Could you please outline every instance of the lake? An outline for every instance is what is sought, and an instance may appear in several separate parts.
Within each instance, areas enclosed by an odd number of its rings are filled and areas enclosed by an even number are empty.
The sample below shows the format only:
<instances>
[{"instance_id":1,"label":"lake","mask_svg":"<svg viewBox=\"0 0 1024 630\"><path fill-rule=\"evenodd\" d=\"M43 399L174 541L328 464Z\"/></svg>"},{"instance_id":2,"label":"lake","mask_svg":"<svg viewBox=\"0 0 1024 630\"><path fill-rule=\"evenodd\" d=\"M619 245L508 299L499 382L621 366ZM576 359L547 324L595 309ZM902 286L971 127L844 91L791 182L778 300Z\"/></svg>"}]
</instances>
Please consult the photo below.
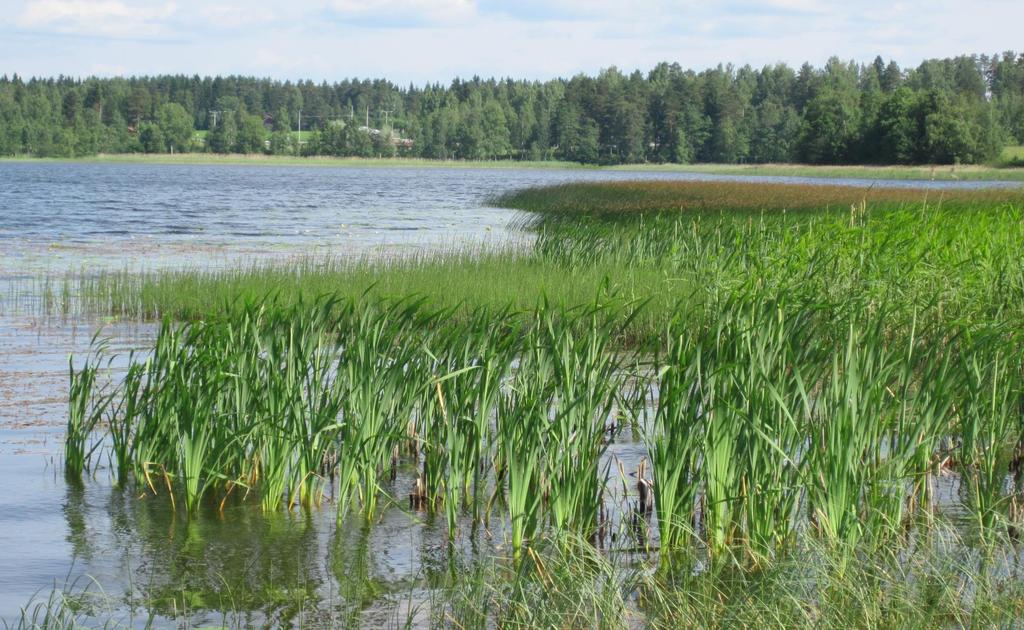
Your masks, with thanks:
<instances>
[{"instance_id":1,"label":"lake","mask_svg":"<svg viewBox=\"0 0 1024 630\"><path fill-rule=\"evenodd\" d=\"M87 319L55 319L45 316L33 301L32 288L45 278L106 269L138 271L165 268L226 266L310 255L357 256L423 251L520 238L511 225L520 214L488 206L488 199L516 188L581 180L732 180L944 188L978 188L983 182L882 182L587 170L431 168L364 168L0 162L0 619L11 621L32 597L66 585L104 596L83 598L101 618L110 599L121 622L145 624L144 601L163 626L184 602L195 625L224 622L213 610L234 609L248 622L340 624L355 617L372 626L426 601L421 578L442 566L447 547L446 524L395 509L385 511L380 525L336 527L334 509L265 516L256 504L231 506L222 513L186 520L159 500L134 497L112 488L105 467L81 488L65 484L60 461L66 407L68 356L84 354L101 322ZM102 328L116 352L145 347L155 335L152 325L118 321ZM627 435L608 452L631 471L643 449ZM413 481L400 475L391 488L399 496ZM466 552L484 554L494 551L485 543ZM374 602L354 609L352 602Z\"/></svg>"},{"instance_id":2,"label":"lake","mask_svg":"<svg viewBox=\"0 0 1024 630\"><path fill-rule=\"evenodd\" d=\"M488 198L517 188L584 180L706 180L867 185L899 187L975 188L993 185L979 182L889 181L720 176L691 173L654 173L566 169L361 168L15 162L0 162L0 275L37 274L96 269L149 269L190 265L210 266L270 257L317 254L354 255L381 249L420 249L510 236L507 226L517 213L487 206Z\"/></svg>"}]
</instances>

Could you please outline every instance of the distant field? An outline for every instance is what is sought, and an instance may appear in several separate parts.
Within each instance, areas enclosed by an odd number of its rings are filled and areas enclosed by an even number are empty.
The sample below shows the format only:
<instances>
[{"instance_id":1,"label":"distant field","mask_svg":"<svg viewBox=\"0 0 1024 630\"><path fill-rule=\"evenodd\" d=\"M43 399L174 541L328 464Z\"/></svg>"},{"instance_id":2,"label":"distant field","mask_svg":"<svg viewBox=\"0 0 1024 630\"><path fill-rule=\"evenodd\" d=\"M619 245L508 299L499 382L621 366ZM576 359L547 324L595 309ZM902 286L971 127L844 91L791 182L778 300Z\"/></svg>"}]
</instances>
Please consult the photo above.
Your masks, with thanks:
<instances>
[{"instance_id":1,"label":"distant field","mask_svg":"<svg viewBox=\"0 0 1024 630\"><path fill-rule=\"evenodd\" d=\"M441 160L414 158L367 158L322 156L304 157L251 154L178 153L174 154L107 154L78 158L0 158L0 161L39 161L93 163L200 164L290 166L357 167L458 168L526 168L571 169L596 168L575 163L552 161L541 161L481 160L477 161L459 160Z\"/></svg>"},{"instance_id":2,"label":"distant field","mask_svg":"<svg viewBox=\"0 0 1024 630\"><path fill-rule=\"evenodd\" d=\"M246 154L181 153L177 154L108 154L77 158L0 158L0 161L44 160L96 163L209 164L288 166L454 168L525 168L614 170L636 172L679 172L721 175L875 179L882 180L985 181L1024 181L1024 147L1010 147L1005 150L998 165L869 166L851 165L836 166L789 164L637 164L610 166L585 165L573 162L555 161L477 160L441 160L418 158L366 158L321 156L305 157ZM204 140L205 132L196 132L199 139Z\"/></svg>"},{"instance_id":3,"label":"distant field","mask_svg":"<svg viewBox=\"0 0 1024 630\"><path fill-rule=\"evenodd\" d=\"M932 203L938 206L956 204L965 207L997 207L1001 204L1024 204L1024 192L1015 187L998 189L933 191L909 188L903 189L774 183L770 184L739 182L624 181L626 182L575 183L536 188L513 192L494 201L497 206L519 209L545 216L575 217L592 216L611 218L660 214L706 214L710 216L728 212L780 213L802 211L827 215L847 212L852 205L866 204L875 209L918 207Z\"/></svg>"},{"instance_id":4,"label":"distant field","mask_svg":"<svg viewBox=\"0 0 1024 630\"><path fill-rule=\"evenodd\" d=\"M840 166L789 164L650 164L646 165L621 165L608 168L616 170L639 171L671 171L731 175L874 179L954 181L963 180L1024 181L1024 168L1010 168L999 166L975 165L864 166L860 165L844 165ZM1003 153L1005 164L1007 153ZM1024 151L1018 146L1016 151Z\"/></svg>"}]
</instances>

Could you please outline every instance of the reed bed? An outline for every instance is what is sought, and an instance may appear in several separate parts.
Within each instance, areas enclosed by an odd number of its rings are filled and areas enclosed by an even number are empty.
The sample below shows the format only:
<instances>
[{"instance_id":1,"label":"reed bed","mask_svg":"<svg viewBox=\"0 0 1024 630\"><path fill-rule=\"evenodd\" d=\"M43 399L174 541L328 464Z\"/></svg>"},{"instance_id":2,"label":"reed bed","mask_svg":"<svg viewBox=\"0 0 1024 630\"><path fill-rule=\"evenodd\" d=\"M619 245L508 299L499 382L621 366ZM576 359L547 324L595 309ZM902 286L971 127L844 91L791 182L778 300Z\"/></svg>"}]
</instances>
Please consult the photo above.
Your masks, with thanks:
<instances>
[{"instance_id":1,"label":"reed bed","mask_svg":"<svg viewBox=\"0 0 1024 630\"><path fill-rule=\"evenodd\" d=\"M834 208L844 212L853 204L863 203L878 206L918 205L925 202L965 205L993 206L1004 203L1020 203L1024 192L1020 188L927 190L928 189L770 183L667 181L624 181L620 182L573 183L527 189L503 195L495 200L496 205L549 215L553 214L590 215L608 215L664 212L685 213L820 211Z\"/></svg>"},{"instance_id":2,"label":"reed bed","mask_svg":"<svg viewBox=\"0 0 1024 630\"><path fill-rule=\"evenodd\" d=\"M964 538L988 558L1021 531L1024 497L1024 203L1010 192L959 193L927 201L920 193L826 188L801 201L802 187L630 184L562 187L505 200L538 213L526 226L537 237L530 252L473 262L431 261L298 273L261 294L259 273L99 278L84 291L116 312L164 313L153 353L135 357L109 388L102 385L102 351L73 373L66 473L76 480L108 461L118 483L173 502L183 514L222 509L228 501L256 501L268 512L333 505L340 522L360 518L371 524L392 503L444 519L450 537L500 536L516 568L543 573L537 555L545 545L579 557L578 544L655 555L659 584L681 584L697 572L728 571L742 583L807 557L807 545L829 550L830 570L846 585L858 582L858 558L897 554L912 534L937 531L946 511L970 515ZM635 470L624 470L607 452L626 429L642 440L646 456ZM220 303L175 302L181 283L220 295ZM482 284L431 285L442 266L466 279L481 269ZM567 291L553 299L526 270L540 269ZM956 498L940 503L938 482L955 485ZM689 601L682 608L715 609L713 592L705 603ZM392 293L406 272L419 279ZM501 268L504 285L487 287Z\"/></svg>"},{"instance_id":3,"label":"reed bed","mask_svg":"<svg viewBox=\"0 0 1024 630\"><path fill-rule=\"evenodd\" d=\"M797 294L806 305L887 304L894 323L907 328L913 319L952 321L967 318L980 321L1022 312L1024 283L1024 191L934 191L756 184L636 182L621 184L577 184L521 193L495 201L532 211L522 225L533 234L533 245L374 260L309 259L291 263L259 264L245 269L165 271L145 274L109 273L78 277L72 282L81 312L118 315L129 318L190 320L231 311L232 305L274 296L284 304L329 293L348 299L398 299L415 295L437 309L452 308L454 317L467 317L476 307L530 311L542 298L559 307L570 308L613 296L623 302L645 301L646 307L632 319L622 338L634 347L657 339L666 324L676 318L707 322L717 317L709 308L733 291ZM681 212L679 203L677 197L695 208Z\"/></svg>"},{"instance_id":4,"label":"reed bed","mask_svg":"<svg viewBox=\"0 0 1024 630\"><path fill-rule=\"evenodd\" d=\"M503 247L466 253L444 252L376 259L308 258L286 262L257 263L247 268L221 270L193 269L142 273L112 272L76 275L67 282L75 287L76 311L88 315L115 315L124 319L158 321L166 316L178 320L192 320L229 312L236 306L273 296L281 303L307 302L327 293L348 299L398 299L415 296L440 309L452 308L456 317L469 317L475 308L529 310L543 297L553 305L568 308L616 295L625 301L657 292L650 307L634 321L634 328L654 329L653 318L674 308L676 297L687 290L684 279L669 277L657 269L600 265L567 273L562 262L536 256L533 248Z\"/></svg>"},{"instance_id":5,"label":"reed bed","mask_svg":"<svg viewBox=\"0 0 1024 630\"><path fill-rule=\"evenodd\" d=\"M329 494L342 521L354 510L371 522L399 467L416 470L416 483L407 490L411 508L444 513L453 539L464 525L474 529L503 512L517 557L541 533L569 532L596 541L610 532L608 498L612 475L604 452L623 422L637 426L647 441L652 475L636 482L652 490L656 517L648 523L667 562L677 552L699 544L713 557L743 557L755 566L784 553L801 530L810 528L827 541L850 546L884 537L935 511L934 477L950 469L961 478L962 508L975 515L982 537L1001 538L1017 525L1024 487L1006 480L1024 463L1024 348L1019 327L966 325L938 331L918 329L903 342L888 337L886 313L860 309L843 319L753 295L731 296L711 327L668 326L663 352L651 356L609 350L630 316L601 304L566 311L543 303L528 314L479 310L469 324L411 299L368 303L327 298L283 307L267 301L250 304L227 317L182 324L164 323L151 356L134 359L116 388L100 389L93 363L72 374L72 414L77 426L106 426L115 481L168 497L188 513L222 507L234 492L259 501L266 511L319 506ZM84 428L68 432L67 473L77 479L100 460L82 447ZM636 518L647 519L649 500L636 507ZM645 392L650 404L636 405L636 391Z\"/></svg>"}]
</instances>

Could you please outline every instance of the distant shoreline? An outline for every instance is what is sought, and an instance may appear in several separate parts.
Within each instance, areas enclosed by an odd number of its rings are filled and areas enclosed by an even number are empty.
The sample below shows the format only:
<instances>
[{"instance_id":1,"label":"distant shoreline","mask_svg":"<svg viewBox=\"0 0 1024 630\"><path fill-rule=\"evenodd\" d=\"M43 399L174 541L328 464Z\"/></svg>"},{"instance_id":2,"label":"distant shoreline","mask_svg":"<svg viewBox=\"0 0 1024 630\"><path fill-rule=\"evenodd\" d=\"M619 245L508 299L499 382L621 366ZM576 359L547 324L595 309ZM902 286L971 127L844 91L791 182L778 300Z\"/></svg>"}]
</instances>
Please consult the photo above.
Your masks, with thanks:
<instances>
[{"instance_id":1,"label":"distant shoreline","mask_svg":"<svg viewBox=\"0 0 1024 630\"><path fill-rule=\"evenodd\" d=\"M926 165L904 166L770 164L634 164L607 166L587 165L565 161L463 160L440 160L417 158L364 158L315 156L306 157L231 154L186 153L182 154L107 154L76 158L47 158L25 157L0 158L0 163L33 162L104 164L218 165L346 167L353 168L422 168L604 170L638 172L689 172L721 175L774 176L903 180L966 181L1024 181L1024 167L1003 167L980 165Z\"/></svg>"},{"instance_id":2,"label":"distant shoreline","mask_svg":"<svg viewBox=\"0 0 1024 630\"><path fill-rule=\"evenodd\" d=\"M469 160L448 160L417 158L371 158L316 156L303 157L254 154L228 154L200 153L156 154L131 153L127 154L102 154L75 158L19 157L0 158L0 162L38 162L104 164L219 165L346 167L361 168L479 168L512 169L530 168L572 170L595 170L602 167L561 161Z\"/></svg>"}]
</instances>

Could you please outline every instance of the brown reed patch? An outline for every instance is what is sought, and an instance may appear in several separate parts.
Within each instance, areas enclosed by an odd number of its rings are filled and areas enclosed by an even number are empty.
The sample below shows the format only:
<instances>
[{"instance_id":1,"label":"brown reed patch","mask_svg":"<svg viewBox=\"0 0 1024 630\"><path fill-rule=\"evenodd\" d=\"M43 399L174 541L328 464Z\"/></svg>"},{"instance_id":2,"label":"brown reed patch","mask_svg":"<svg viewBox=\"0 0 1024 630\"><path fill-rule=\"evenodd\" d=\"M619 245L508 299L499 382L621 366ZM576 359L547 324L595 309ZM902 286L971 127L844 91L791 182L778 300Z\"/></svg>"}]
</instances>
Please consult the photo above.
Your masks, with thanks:
<instances>
[{"instance_id":1,"label":"brown reed patch","mask_svg":"<svg viewBox=\"0 0 1024 630\"><path fill-rule=\"evenodd\" d=\"M523 190L498 199L500 205L538 212L562 212L615 213L661 212L824 210L831 209L848 211L851 205L860 204L912 205L933 206L952 203L960 205L1024 204L1024 188L971 190L956 189L888 188L798 184L729 182L629 181L623 182L578 183Z\"/></svg>"}]
</instances>

